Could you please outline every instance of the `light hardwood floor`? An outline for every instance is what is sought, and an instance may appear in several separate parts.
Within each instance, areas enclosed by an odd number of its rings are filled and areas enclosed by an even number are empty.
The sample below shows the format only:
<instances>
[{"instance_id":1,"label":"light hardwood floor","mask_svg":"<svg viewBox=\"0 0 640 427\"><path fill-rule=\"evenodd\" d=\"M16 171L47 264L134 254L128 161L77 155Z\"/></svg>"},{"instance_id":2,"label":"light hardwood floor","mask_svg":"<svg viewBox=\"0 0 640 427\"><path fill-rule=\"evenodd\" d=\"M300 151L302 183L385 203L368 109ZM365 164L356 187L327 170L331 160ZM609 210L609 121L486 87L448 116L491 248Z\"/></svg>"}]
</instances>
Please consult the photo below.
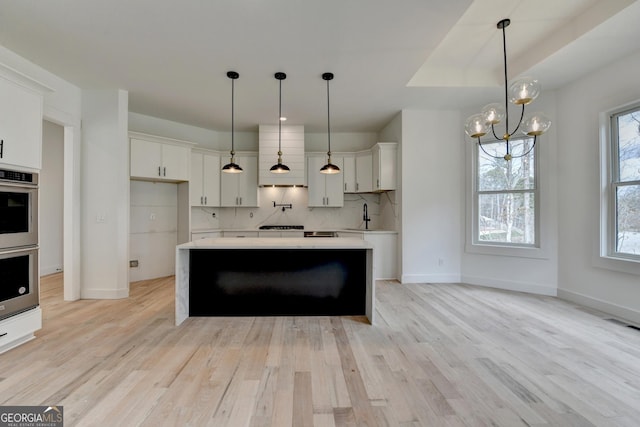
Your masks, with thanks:
<instances>
[{"instance_id":1,"label":"light hardwood floor","mask_svg":"<svg viewBox=\"0 0 640 427\"><path fill-rule=\"evenodd\" d=\"M401 285L389 282L377 282L378 324L371 327L360 318L334 317L191 318L179 327L174 327L173 277L132 283L130 299L63 302L61 274L43 278L41 286L44 326L36 339L0 356L0 405L64 405L65 426L329 426L640 426L640 332L603 319L608 316L557 299L454 284Z\"/></svg>"}]
</instances>

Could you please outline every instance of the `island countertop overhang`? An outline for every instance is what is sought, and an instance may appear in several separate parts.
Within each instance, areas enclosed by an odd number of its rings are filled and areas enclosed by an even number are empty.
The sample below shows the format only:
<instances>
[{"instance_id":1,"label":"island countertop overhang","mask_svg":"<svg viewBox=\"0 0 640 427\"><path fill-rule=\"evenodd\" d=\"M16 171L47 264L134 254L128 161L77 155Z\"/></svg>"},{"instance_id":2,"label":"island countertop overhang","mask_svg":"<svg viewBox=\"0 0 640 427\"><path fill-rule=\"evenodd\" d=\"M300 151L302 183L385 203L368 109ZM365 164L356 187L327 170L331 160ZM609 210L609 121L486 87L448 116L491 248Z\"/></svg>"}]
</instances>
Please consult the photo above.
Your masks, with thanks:
<instances>
[{"instance_id":1,"label":"island countertop overhang","mask_svg":"<svg viewBox=\"0 0 640 427\"><path fill-rule=\"evenodd\" d=\"M199 239L176 246L178 250L209 249L315 249L373 249L373 245L369 242L365 240L354 238L281 238L275 239L271 238L249 237L244 238L230 237L222 237L218 238L211 238Z\"/></svg>"}]
</instances>

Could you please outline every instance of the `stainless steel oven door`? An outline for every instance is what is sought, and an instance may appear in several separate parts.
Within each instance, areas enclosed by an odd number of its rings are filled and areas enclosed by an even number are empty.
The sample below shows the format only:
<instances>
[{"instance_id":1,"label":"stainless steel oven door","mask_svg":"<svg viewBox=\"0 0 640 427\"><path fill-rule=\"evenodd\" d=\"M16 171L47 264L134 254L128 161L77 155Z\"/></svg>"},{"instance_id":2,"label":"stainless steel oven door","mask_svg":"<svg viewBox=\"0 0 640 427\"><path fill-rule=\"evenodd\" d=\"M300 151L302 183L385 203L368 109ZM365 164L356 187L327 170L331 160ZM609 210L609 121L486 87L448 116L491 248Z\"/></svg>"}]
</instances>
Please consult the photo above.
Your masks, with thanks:
<instances>
[{"instance_id":1,"label":"stainless steel oven door","mask_svg":"<svg viewBox=\"0 0 640 427\"><path fill-rule=\"evenodd\" d=\"M0 320L30 309L39 305L39 279L38 248L30 248L28 249L23 249L0 252Z\"/></svg>"},{"instance_id":2,"label":"stainless steel oven door","mask_svg":"<svg viewBox=\"0 0 640 427\"><path fill-rule=\"evenodd\" d=\"M29 185L9 183L2 183L0 186L0 251L5 249L30 246L34 246L38 244L38 187L34 185Z\"/></svg>"}]
</instances>

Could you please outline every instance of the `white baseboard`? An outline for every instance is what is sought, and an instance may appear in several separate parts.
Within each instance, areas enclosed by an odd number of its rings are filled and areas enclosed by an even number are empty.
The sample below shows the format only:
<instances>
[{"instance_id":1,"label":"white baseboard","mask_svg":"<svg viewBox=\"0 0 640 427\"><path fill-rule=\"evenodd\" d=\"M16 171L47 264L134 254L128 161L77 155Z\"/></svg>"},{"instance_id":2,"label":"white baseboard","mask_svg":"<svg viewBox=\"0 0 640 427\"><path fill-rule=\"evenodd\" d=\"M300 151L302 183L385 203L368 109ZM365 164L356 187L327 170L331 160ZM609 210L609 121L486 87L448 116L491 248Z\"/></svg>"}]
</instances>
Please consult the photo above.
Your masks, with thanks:
<instances>
[{"instance_id":1,"label":"white baseboard","mask_svg":"<svg viewBox=\"0 0 640 427\"><path fill-rule=\"evenodd\" d=\"M44 276L60 272L64 271L63 270L62 266L58 265L55 265L57 266L40 267L40 276Z\"/></svg>"},{"instance_id":2,"label":"white baseboard","mask_svg":"<svg viewBox=\"0 0 640 427\"><path fill-rule=\"evenodd\" d=\"M557 296L558 291L556 287L527 282L502 280L475 276L466 276L462 275L462 282L468 284L487 287L535 294L551 296Z\"/></svg>"},{"instance_id":3,"label":"white baseboard","mask_svg":"<svg viewBox=\"0 0 640 427\"><path fill-rule=\"evenodd\" d=\"M119 289L115 290L107 289L83 289L81 292L81 299L119 299L128 298L129 294L129 289Z\"/></svg>"},{"instance_id":4,"label":"white baseboard","mask_svg":"<svg viewBox=\"0 0 640 427\"><path fill-rule=\"evenodd\" d=\"M604 312L621 319L625 319L636 324L640 324L640 311L602 300L595 298L586 295L563 289L558 289L558 297L566 300Z\"/></svg>"},{"instance_id":5,"label":"white baseboard","mask_svg":"<svg viewBox=\"0 0 640 427\"><path fill-rule=\"evenodd\" d=\"M460 275L452 274L403 274L401 278L401 283L459 283L461 279Z\"/></svg>"}]
</instances>

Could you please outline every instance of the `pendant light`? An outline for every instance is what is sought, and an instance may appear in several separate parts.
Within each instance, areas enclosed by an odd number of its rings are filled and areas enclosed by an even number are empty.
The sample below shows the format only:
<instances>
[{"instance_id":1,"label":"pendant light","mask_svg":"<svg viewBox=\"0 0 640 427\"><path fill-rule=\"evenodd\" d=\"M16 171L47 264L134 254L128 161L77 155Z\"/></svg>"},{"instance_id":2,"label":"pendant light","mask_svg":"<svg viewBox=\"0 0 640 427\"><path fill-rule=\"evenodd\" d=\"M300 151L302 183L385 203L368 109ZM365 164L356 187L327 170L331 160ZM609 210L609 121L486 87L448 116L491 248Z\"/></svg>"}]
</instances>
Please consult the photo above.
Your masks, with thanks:
<instances>
[{"instance_id":1,"label":"pendant light","mask_svg":"<svg viewBox=\"0 0 640 427\"><path fill-rule=\"evenodd\" d=\"M331 163L331 158L330 135L330 115L329 82L334 77L333 73L323 73L322 77L327 83L327 123L328 131L327 129L328 141L328 153L327 151L328 159L327 164L320 169L320 173L327 174L335 174L340 173L340 169L338 166Z\"/></svg>"},{"instance_id":2,"label":"pendant light","mask_svg":"<svg viewBox=\"0 0 640 427\"><path fill-rule=\"evenodd\" d=\"M241 173L243 170L239 165L235 163L234 138L234 83L236 79L238 79L239 75L236 71L232 71L227 72L227 77L231 79L232 83L232 87L231 120L232 133L231 134L232 141L232 145L230 153L231 158L229 163L223 166L222 172L229 173Z\"/></svg>"},{"instance_id":3,"label":"pendant light","mask_svg":"<svg viewBox=\"0 0 640 427\"><path fill-rule=\"evenodd\" d=\"M282 174L290 172L290 168L286 165L282 163L281 138L281 125L283 120L282 111L282 80L286 79L286 74L281 72L275 73L275 77L279 82L279 111L278 122L279 126L278 137L278 159L277 163L270 168L270 172L277 174Z\"/></svg>"}]
</instances>

